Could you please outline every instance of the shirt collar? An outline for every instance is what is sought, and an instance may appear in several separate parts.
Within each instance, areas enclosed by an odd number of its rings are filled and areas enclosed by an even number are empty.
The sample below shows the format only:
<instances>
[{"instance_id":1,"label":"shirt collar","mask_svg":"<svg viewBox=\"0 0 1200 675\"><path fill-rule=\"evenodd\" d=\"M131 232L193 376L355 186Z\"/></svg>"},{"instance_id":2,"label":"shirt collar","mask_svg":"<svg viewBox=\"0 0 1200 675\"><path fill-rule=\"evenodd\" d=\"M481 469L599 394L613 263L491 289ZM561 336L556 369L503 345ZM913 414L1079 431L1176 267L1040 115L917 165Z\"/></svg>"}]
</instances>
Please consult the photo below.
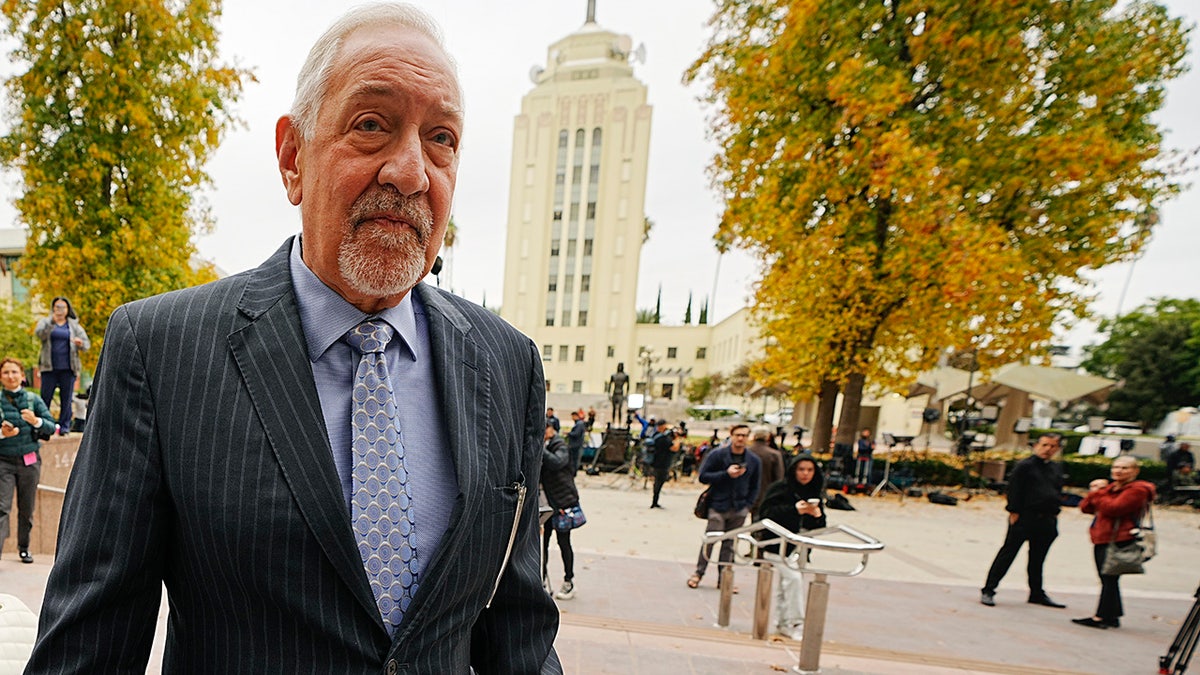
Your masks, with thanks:
<instances>
[{"instance_id":1,"label":"shirt collar","mask_svg":"<svg viewBox=\"0 0 1200 675\"><path fill-rule=\"evenodd\" d=\"M289 261L293 287L297 298L302 327L310 361L316 363L330 347L341 339L352 328L368 318L379 317L391 325L400 339L399 343L413 361L417 359L414 347L417 334L416 314L424 309L415 293L411 289L399 304L372 315L362 312L321 281L301 259L301 237L297 236L293 241Z\"/></svg>"}]
</instances>

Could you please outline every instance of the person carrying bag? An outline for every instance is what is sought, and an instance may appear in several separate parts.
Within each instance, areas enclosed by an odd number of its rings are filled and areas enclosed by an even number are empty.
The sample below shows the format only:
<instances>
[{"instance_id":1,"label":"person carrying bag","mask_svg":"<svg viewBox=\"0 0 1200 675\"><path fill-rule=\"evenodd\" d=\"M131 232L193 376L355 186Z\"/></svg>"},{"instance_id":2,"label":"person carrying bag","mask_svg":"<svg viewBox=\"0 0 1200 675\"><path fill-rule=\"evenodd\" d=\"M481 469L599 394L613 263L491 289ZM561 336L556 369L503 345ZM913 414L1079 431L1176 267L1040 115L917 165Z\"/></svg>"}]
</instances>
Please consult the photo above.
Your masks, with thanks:
<instances>
[{"instance_id":1,"label":"person carrying bag","mask_svg":"<svg viewBox=\"0 0 1200 675\"><path fill-rule=\"evenodd\" d=\"M1142 533L1141 520L1155 498L1154 484L1137 479L1139 468L1136 458L1125 454L1114 460L1111 469L1112 480L1096 479L1090 484L1088 494L1079 505L1081 512L1095 515L1089 530L1095 561L1101 584L1101 592L1094 616L1072 619L1074 624L1099 629L1119 628L1123 610L1119 587L1120 574L1143 573L1142 563L1154 554L1148 549Z\"/></svg>"}]
</instances>

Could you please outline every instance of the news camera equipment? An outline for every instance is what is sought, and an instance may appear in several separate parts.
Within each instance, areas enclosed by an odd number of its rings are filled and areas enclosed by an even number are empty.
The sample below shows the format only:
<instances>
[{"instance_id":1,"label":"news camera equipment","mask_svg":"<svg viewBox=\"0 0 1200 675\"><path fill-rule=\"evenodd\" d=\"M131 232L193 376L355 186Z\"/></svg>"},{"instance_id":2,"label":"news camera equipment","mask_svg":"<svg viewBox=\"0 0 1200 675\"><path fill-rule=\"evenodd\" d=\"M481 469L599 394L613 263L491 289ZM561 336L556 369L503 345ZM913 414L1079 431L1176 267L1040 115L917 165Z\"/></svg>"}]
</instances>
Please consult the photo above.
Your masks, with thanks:
<instances>
[{"instance_id":1,"label":"news camera equipment","mask_svg":"<svg viewBox=\"0 0 1200 675\"><path fill-rule=\"evenodd\" d=\"M1196 599L1187 617L1180 628L1168 650L1167 654L1159 657L1159 675L1180 675L1185 672L1195 649L1200 632L1200 586L1193 595Z\"/></svg>"}]
</instances>

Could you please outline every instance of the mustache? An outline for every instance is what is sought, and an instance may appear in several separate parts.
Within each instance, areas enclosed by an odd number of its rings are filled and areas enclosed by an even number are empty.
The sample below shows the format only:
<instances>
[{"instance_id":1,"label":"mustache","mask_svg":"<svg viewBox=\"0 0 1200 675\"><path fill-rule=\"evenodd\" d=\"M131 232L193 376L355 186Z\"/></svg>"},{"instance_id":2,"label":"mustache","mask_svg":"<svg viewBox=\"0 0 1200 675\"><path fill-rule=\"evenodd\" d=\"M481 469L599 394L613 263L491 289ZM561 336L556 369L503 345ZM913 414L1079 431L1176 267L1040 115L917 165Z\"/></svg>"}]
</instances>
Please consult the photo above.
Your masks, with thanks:
<instances>
[{"instance_id":1,"label":"mustache","mask_svg":"<svg viewBox=\"0 0 1200 675\"><path fill-rule=\"evenodd\" d=\"M405 196L393 187L384 187L362 194L352 205L350 216L352 225L357 228L365 221L384 215L390 218L406 221L415 232L421 244L425 244L433 229L433 217L430 208L418 197Z\"/></svg>"}]
</instances>

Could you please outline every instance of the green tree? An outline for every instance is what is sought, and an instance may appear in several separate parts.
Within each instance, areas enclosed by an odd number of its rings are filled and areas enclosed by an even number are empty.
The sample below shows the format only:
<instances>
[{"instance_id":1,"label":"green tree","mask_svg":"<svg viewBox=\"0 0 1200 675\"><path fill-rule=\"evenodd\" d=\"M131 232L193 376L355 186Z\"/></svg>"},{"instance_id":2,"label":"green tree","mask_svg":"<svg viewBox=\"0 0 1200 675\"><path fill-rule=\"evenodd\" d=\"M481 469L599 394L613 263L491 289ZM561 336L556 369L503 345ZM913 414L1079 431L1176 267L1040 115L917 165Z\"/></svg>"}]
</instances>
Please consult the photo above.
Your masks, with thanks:
<instances>
[{"instance_id":1,"label":"green tree","mask_svg":"<svg viewBox=\"0 0 1200 675\"><path fill-rule=\"evenodd\" d=\"M687 400L693 404L699 404L704 403L710 400L714 393L714 384L712 376L706 376L690 379L685 383L684 390L684 394Z\"/></svg>"},{"instance_id":2,"label":"green tree","mask_svg":"<svg viewBox=\"0 0 1200 675\"><path fill-rule=\"evenodd\" d=\"M1100 329L1107 337L1103 343L1086 348L1082 366L1091 373L1120 380L1121 384L1109 397L1107 415L1112 418L1138 421L1148 430L1157 427L1167 413L1180 407L1198 405L1200 397L1200 300L1158 298L1121 317L1102 321Z\"/></svg>"},{"instance_id":3,"label":"green tree","mask_svg":"<svg viewBox=\"0 0 1200 675\"><path fill-rule=\"evenodd\" d=\"M700 309L698 320L699 325L708 325L708 300L709 299L705 298Z\"/></svg>"},{"instance_id":4,"label":"green tree","mask_svg":"<svg viewBox=\"0 0 1200 675\"><path fill-rule=\"evenodd\" d=\"M657 324L661 323L661 301L662 289L660 283L658 290L654 312L654 316L653 323Z\"/></svg>"},{"instance_id":5,"label":"green tree","mask_svg":"<svg viewBox=\"0 0 1200 675\"><path fill-rule=\"evenodd\" d=\"M683 321L684 325L690 325L692 320L692 294L693 293L689 292L688 300Z\"/></svg>"},{"instance_id":6,"label":"green tree","mask_svg":"<svg viewBox=\"0 0 1200 675\"><path fill-rule=\"evenodd\" d=\"M222 135L236 121L228 106L237 100L249 72L216 63L217 35L213 22L220 12L220 0L199 0L184 3L155 0L67 0L55 4L26 0L3 0L4 32L16 44L10 56L17 72L6 82L11 101L11 131L0 140L0 159L20 169L25 189L15 204L30 236L18 272L40 297L70 296L98 347L108 314L120 303L216 278L211 264L196 263L193 235L210 227L210 214L196 192L210 180L202 168ZM94 363L99 348L84 353L89 366Z\"/></svg>"},{"instance_id":7,"label":"green tree","mask_svg":"<svg viewBox=\"0 0 1200 675\"><path fill-rule=\"evenodd\" d=\"M647 308L643 308L641 309L637 309L636 314L636 324L650 324L657 323L655 320L655 310Z\"/></svg>"},{"instance_id":8,"label":"green tree","mask_svg":"<svg viewBox=\"0 0 1200 675\"><path fill-rule=\"evenodd\" d=\"M28 306L8 300L0 313L0 358L11 357L21 360L27 369L37 367L40 348L40 343L32 333L36 320Z\"/></svg>"},{"instance_id":9,"label":"green tree","mask_svg":"<svg viewBox=\"0 0 1200 675\"><path fill-rule=\"evenodd\" d=\"M710 172L725 201L716 244L748 249L761 260L763 275L754 291L761 331L778 338L752 372L759 382L788 381L800 394L828 390L829 383L848 388L846 411L858 409L851 397L868 381L880 388L896 388L933 364L946 346L974 351L985 369L1042 350L1057 320L1086 314L1085 272L1134 256L1150 231L1148 214L1177 191L1178 180L1151 115L1162 105L1165 82L1181 73L1187 30L1159 4L1033 0L993 3L820 0L719 0L710 43L686 76L710 81L711 135L721 147ZM856 425L842 418L838 442L850 442Z\"/></svg>"}]
</instances>

